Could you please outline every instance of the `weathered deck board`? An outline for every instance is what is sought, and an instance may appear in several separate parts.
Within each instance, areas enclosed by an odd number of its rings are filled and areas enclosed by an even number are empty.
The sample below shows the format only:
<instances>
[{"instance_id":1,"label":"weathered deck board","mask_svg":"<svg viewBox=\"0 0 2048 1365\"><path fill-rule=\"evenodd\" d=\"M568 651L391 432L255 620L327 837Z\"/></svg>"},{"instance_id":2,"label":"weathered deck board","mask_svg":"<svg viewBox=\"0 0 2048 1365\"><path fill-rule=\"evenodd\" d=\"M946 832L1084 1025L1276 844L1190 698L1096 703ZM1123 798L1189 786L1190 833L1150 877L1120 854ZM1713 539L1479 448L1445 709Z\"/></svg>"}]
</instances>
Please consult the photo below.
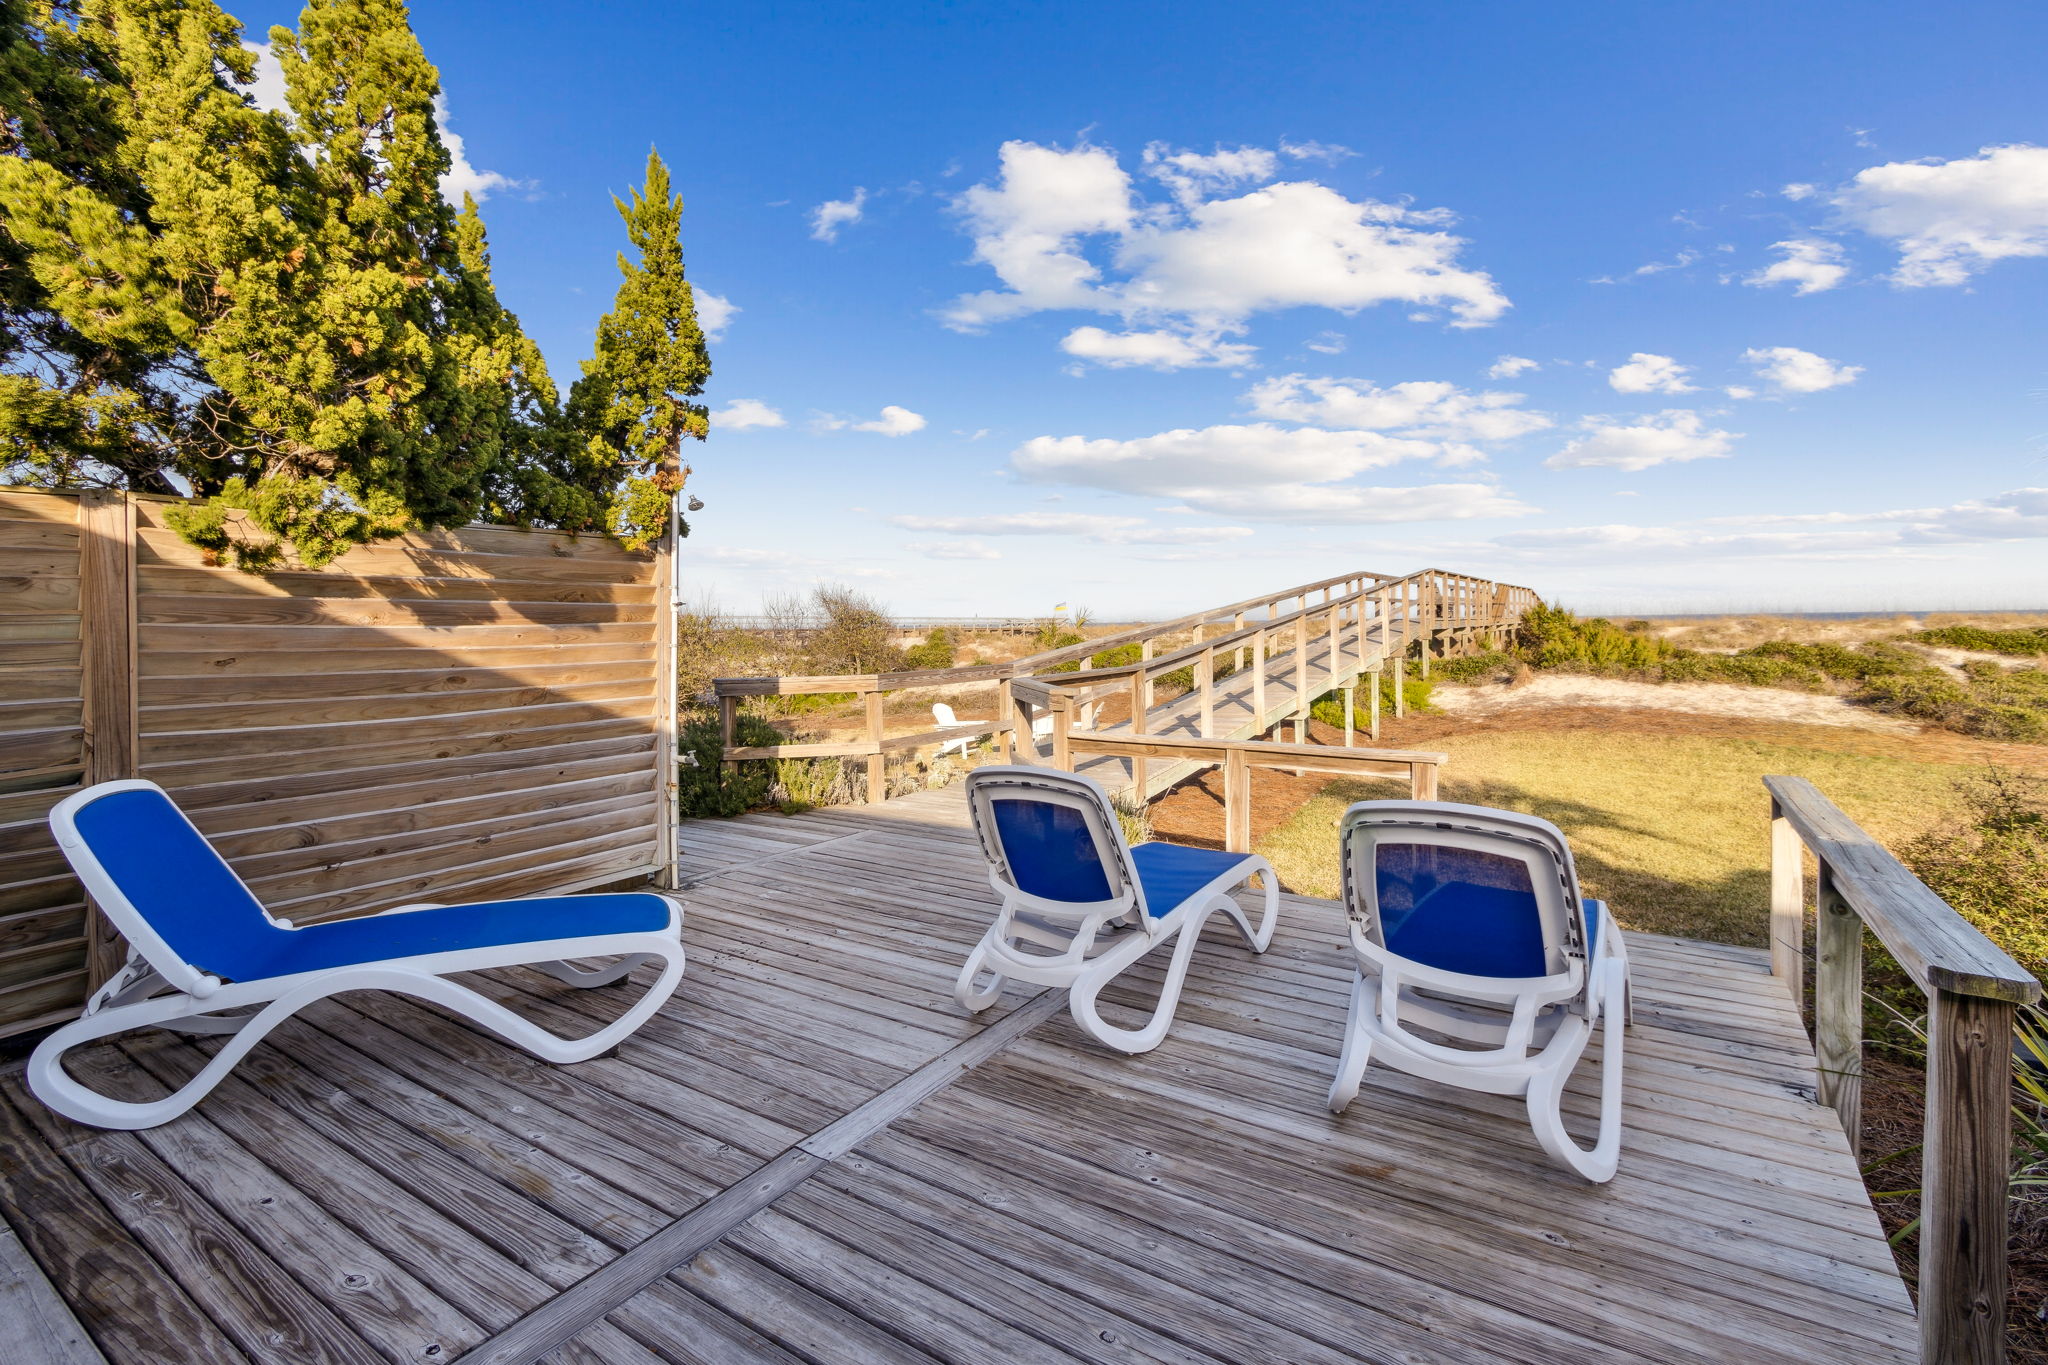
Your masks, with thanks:
<instances>
[{"instance_id":1,"label":"weathered deck board","mask_svg":"<svg viewBox=\"0 0 2048 1365\"><path fill-rule=\"evenodd\" d=\"M595 1364L735 1361L1494 1362L1911 1361L1913 1316L1838 1126L1812 1099L1813 1057L1760 952L1632 935L1637 996L1621 1175L1588 1188L1542 1158L1514 1101L1453 1093L1379 1068L1344 1117L1323 1109L1349 986L1337 908L1288 895L1273 950L1257 960L1221 931L1197 953L1175 1030L1155 1053L1124 1059L1085 1041L1062 1014L978 1050L971 1067L932 1064L1027 998L1017 987L993 1015L967 1019L950 1001L953 972L994 905L956 790L863 808L685 826L690 965L674 1002L610 1057L551 1068L418 1002L359 996L325 1003L276 1033L194 1114L147 1134L98 1133L63 1123L0 1075L0 1210L109 1362L533 1360ZM574 991L534 971L479 977L481 989L552 1027L581 1032L619 1008L620 990ZM214 1043L142 1036L96 1054L89 1065L112 1087L166 1086L191 1073ZM757 1173L782 1171L769 1202L698 1251L678 1222ZM1147 965L1111 993L1110 1008L1142 1008L1159 977ZM1584 1068L1567 1108L1583 1122L1593 1102Z\"/></svg>"}]
</instances>

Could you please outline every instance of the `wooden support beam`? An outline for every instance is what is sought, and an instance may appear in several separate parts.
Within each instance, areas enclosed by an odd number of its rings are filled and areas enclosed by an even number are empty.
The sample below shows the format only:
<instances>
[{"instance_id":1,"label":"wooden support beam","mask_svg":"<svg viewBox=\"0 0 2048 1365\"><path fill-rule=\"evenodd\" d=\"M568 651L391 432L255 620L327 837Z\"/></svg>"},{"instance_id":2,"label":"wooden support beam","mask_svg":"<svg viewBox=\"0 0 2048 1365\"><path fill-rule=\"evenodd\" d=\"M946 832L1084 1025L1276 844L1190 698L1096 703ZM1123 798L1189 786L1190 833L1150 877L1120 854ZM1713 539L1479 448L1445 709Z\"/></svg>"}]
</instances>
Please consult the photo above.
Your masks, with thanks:
<instances>
[{"instance_id":1,"label":"wooden support beam","mask_svg":"<svg viewBox=\"0 0 2048 1365\"><path fill-rule=\"evenodd\" d=\"M1196 685L1199 691L1199 732L1202 738L1214 738L1214 712L1215 690L1214 667L1214 648L1203 650L1196 668Z\"/></svg>"},{"instance_id":2,"label":"wooden support beam","mask_svg":"<svg viewBox=\"0 0 2048 1365\"><path fill-rule=\"evenodd\" d=\"M1344 743L1346 747L1355 747L1354 715L1356 683L1354 681L1346 684L1343 689L1344 703Z\"/></svg>"},{"instance_id":3,"label":"wooden support beam","mask_svg":"<svg viewBox=\"0 0 2048 1365\"><path fill-rule=\"evenodd\" d=\"M2001 1365L2006 1360L2004 1327L2007 1292L2007 1205L2011 1163L2011 1049L2016 1006L2007 1001L1943 990L1930 994L1925 1133L1923 1137L1922 1227L1919 1234L1921 1359L1946 1365Z\"/></svg>"},{"instance_id":4,"label":"wooden support beam","mask_svg":"<svg viewBox=\"0 0 2048 1365\"><path fill-rule=\"evenodd\" d=\"M1818 1072L1817 1098L1837 1111L1852 1152L1860 1152L1860 1108L1863 1041L1863 924L1851 906L1842 898L1825 863L1820 869L1817 903L1815 1033Z\"/></svg>"},{"instance_id":5,"label":"wooden support beam","mask_svg":"<svg viewBox=\"0 0 2048 1365\"><path fill-rule=\"evenodd\" d=\"M1370 725L1369 732L1372 740L1377 743L1381 736L1381 690L1382 672L1378 667L1371 672Z\"/></svg>"},{"instance_id":6,"label":"wooden support beam","mask_svg":"<svg viewBox=\"0 0 2048 1365\"><path fill-rule=\"evenodd\" d=\"M879 691L866 694L866 718L868 741L876 750L865 759L868 803L881 803L887 796L886 771L886 759L880 748L884 735L884 695Z\"/></svg>"},{"instance_id":7,"label":"wooden support beam","mask_svg":"<svg viewBox=\"0 0 2048 1365\"><path fill-rule=\"evenodd\" d=\"M998 684L997 716L1014 721L1015 711L1013 696L1013 683L1006 677ZM1014 725L1002 731L997 739L999 756L1004 763L1014 762L1015 732ZM1029 736L1026 731L1026 743Z\"/></svg>"},{"instance_id":8,"label":"wooden support beam","mask_svg":"<svg viewBox=\"0 0 2048 1365\"><path fill-rule=\"evenodd\" d=\"M1770 885L1770 919L1769 942L1773 975L1789 990L1796 1011L1804 1013L1804 974L1805 928L1803 846L1798 833L1774 799L1772 803Z\"/></svg>"},{"instance_id":9,"label":"wooden support beam","mask_svg":"<svg viewBox=\"0 0 2048 1365\"><path fill-rule=\"evenodd\" d=\"M78 495L79 601L82 677L83 785L135 777L138 771L139 724L136 699L135 508L126 493L94 489ZM127 950L119 934L98 908L89 908L87 916L87 992L94 990L120 969Z\"/></svg>"},{"instance_id":10,"label":"wooden support beam","mask_svg":"<svg viewBox=\"0 0 2048 1365\"><path fill-rule=\"evenodd\" d=\"M1148 712L1145 703L1149 689L1142 673L1132 675L1131 686L1131 707L1130 734L1141 735L1147 733ZM1147 761L1141 757L1132 757L1132 788L1140 805L1148 800L1147 785Z\"/></svg>"},{"instance_id":11,"label":"wooden support beam","mask_svg":"<svg viewBox=\"0 0 2048 1365\"><path fill-rule=\"evenodd\" d=\"M1226 852L1249 853L1251 849L1252 814L1251 810L1252 794L1251 767L1246 754L1240 750L1233 750L1226 757L1224 764L1224 815Z\"/></svg>"}]
</instances>

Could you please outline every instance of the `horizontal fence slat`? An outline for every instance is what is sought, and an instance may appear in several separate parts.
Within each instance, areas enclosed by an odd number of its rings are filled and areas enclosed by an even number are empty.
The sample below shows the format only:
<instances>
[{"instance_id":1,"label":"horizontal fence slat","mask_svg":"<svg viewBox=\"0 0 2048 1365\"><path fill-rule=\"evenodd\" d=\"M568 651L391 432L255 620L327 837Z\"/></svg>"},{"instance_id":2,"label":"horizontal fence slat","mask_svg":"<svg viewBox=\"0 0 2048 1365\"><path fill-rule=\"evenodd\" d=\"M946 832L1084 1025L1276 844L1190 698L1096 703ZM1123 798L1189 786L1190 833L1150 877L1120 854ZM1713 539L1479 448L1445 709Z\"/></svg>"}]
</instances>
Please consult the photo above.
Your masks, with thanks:
<instances>
[{"instance_id":1,"label":"horizontal fence slat","mask_svg":"<svg viewBox=\"0 0 2048 1365\"><path fill-rule=\"evenodd\" d=\"M449 652L451 662L466 648L538 647L553 644L652 643L654 627L650 622L515 626L505 625L353 627L347 626L257 626L174 624L143 624L137 629L142 650L239 652L272 649L351 651L361 648L413 647L426 655L437 649Z\"/></svg>"},{"instance_id":2,"label":"horizontal fence slat","mask_svg":"<svg viewBox=\"0 0 2048 1365\"><path fill-rule=\"evenodd\" d=\"M393 602L348 597L236 596L142 592L138 599L139 620L144 626L176 624L240 627L258 625L374 626L379 627L591 624L646 623L655 619L652 603L508 602L459 599L416 599ZM0 589L0 613L9 610L6 593Z\"/></svg>"},{"instance_id":3,"label":"horizontal fence slat","mask_svg":"<svg viewBox=\"0 0 2048 1365\"><path fill-rule=\"evenodd\" d=\"M666 743L657 663L667 606L657 586L662 560L603 537L482 526L418 533L352 550L317 571L291 562L272 575L244 574L180 539L165 523L174 499L135 499L135 696L141 775L163 783L279 913L302 918L381 909L408 902L512 896L647 876L668 865L656 842L667 786L651 748ZM80 888L46 830L47 809L79 787L83 750L79 498L0 490L0 1037L61 1019L84 1001L89 924Z\"/></svg>"},{"instance_id":4,"label":"horizontal fence slat","mask_svg":"<svg viewBox=\"0 0 2048 1365\"><path fill-rule=\"evenodd\" d=\"M220 570L153 565L138 573L138 590L146 594L281 598L340 598L392 601L439 600L651 604L655 597L653 584L602 581L570 582L460 576L431 576L307 570L233 576L238 582ZM17 572L9 560L0 554L0 573Z\"/></svg>"},{"instance_id":5,"label":"horizontal fence slat","mask_svg":"<svg viewBox=\"0 0 2048 1365\"><path fill-rule=\"evenodd\" d=\"M651 708L654 689L643 671L642 677L579 685L462 690L411 696L368 698L361 697L295 698L277 702L246 702L212 705L142 706L151 729L178 732L347 723L533 707L559 703L636 700ZM7 709L0 705L0 719L4 719Z\"/></svg>"}]
</instances>

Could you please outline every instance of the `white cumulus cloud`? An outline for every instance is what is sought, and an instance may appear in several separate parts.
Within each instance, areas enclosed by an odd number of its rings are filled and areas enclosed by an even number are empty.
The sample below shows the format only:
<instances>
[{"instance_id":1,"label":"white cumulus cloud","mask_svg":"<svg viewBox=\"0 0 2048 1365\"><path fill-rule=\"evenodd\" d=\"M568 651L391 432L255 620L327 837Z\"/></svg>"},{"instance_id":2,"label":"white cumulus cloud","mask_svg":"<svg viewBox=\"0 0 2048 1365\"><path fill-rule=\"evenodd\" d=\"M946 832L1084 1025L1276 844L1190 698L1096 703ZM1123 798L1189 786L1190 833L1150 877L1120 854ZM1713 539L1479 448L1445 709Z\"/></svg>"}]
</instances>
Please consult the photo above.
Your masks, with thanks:
<instances>
[{"instance_id":1,"label":"white cumulus cloud","mask_svg":"<svg viewBox=\"0 0 2048 1365\"><path fill-rule=\"evenodd\" d=\"M725 407L711 412L711 421L715 428L734 430L784 427L788 423L780 411L760 400L749 398L734 398Z\"/></svg>"},{"instance_id":2,"label":"white cumulus cloud","mask_svg":"<svg viewBox=\"0 0 2048 1365\"><path fill-rule=\"evenodd\" d=\"M1960 285L1996 260L2048 255L2048 148L2024 143L1984 147L1974 156L1938 161L1893 162L1863 170L1830 200L1844 221L1897 245L1901 258L1891 277L1900 286Z\"/></svg>"},{"instance_id":3,"label":"white cumulus cloud","mask_svg":"<svg viewBox=\"0 0 2048 1365\"><path fill-rule=\"evenodd\" d=\"M733 317L742 309L727 298L693 286L692 291L698 323L703 334L707 340L717 340L721 338Z\"/></svg>"},{"instance_id":4,"label":"white cumulus cloud","mask_svg":"<svg viewBox=\"0 0 2048 1365\"><path fill-rule=\"evenodd\" d=\"M1493 442L1509 440L1553 425L1550 416L1521 408L1522 394L1490 391L1475 394L1443 381L1410 381L1381 388L1363 379L1312 378L1297 373L1258 382L1247 394L1247 403L1257 416L1327 427L1399 432L1404 435L1448 442Z\"/></svg>"},{"instance_id":5,"label":"white cumulus cloud","mask_svg":"<svg viewBox=\"0 0 2048 1365\"><path fill-rule=\"evenodd\" d=\"M850 199L825 201L814 208L811 215L811 235L814 239L827 242L835 242L841 229L861 221L868 192L864 187L856 187Z\"/></svg>"},{"instance_id":6,"label":"white cumulus cloud","mask_svg":"<svg viewBox=\"0 0 2048 1365\"><path fill-rule=\"evenodd\" d=\"M1609 384L1616 391L1626 393L1679 393L1691 391L1694 387L1685 381L1690 368L1679 364L1671 357L1641 352L1632 354L1628 362L1613 369L1609 375Z\"/></svg>"},{"instance_id":7,"label":"white cumulus cloud","mask_svg":"<svg viewBox=\"0 0 2048 1365\"><path fill-rule=\"evenodd\" d=\"M1840 245L1818 238L1796 238L1773 243L1771 249L1782 253L1780 259L1744 277L1744 284L1761 287L1788 283L1794 285L1796 294L1803 295L1824 291L1838 286L1849 273Z\"/></svg>"},{"instance_id":8,"label":"white cumulus cloud","mask_svg":"<svg viewBox=\"0 0 2048 1365\"><path fill-rule=\"evenodd\" d=\"M1605 467L1634 472L1662 464L1728 456L1739 434L1708 428L1699 414L1693 410L1671 409L1649 417L1626 422L1604 417L1589 418L1580 425L1586 434L1571 441L1544 463L1551 468Z\"/></svg>"},{"instance_id":9,"label":"white cumulus cloud","mask_svg":"<svg viewBox=\"0 0 2048 1365\"><path fill-rule=\"evenodd\" d=\"M1782 392L1795 393L1811 393L1852 384L1862 372L1863 367L1840 365L1814 353L1793 347L1781 346L1768 348L1750 348L1743 353L1742 359L1754 367L1759 377Z\"/></svg>"},{"instance_id":10,"label":"white cumulus cloud","mask_svg":"<svg viewBox=\"0 0 2048 1365\"><path fill-rule=\"evenodd\" d=\"M1488 377L1496 379L1512 379L1523 373L1541 369L1540 362L1528 358L1503 354L1487 371Z\"/></svg>"},{"instance_id":11,"label":"white cumulus cloud","mask_svg":"<svg viewBox=\"0 0 2048 1365\"><path fill-rule=\"evenodd\" d=\"M1188 334L1165 330L1111 332L1093 325L1076 328L1061 341L1061 349L1071 355L1111 368L1142 367L1168 371L1203 366L1231 367L1250 363L1255 353L1254 347L1226 341L1216 334Z\"/></svg>"},{"instance_id":12,"label":"white cumulus cloud","mask_svg":"<svg viewBox=\"0 0 2048 1365\"><path fill-rule=\"evenodd\" d=\"M1002 145L998 178L969 189L953 202L975 244L973 258L993 271L1002 287L962 296L941 314L950 327L971 332L1001 320L1046 310L1090 310L1200 338L1234 334L1256 313L1309 305L1349 313L1384 301L1446 311L1454 326L1484 326L1510 306L1489 276L1460 264L1465 241L1445 231L1448 213L1369 199L1354 201L1313 180L1264 183L1279 171L1279 158L1264 149L1243 147L1196 154L1156 144L1147 148L1141 164L1170 191L1168 202L1146 200L1112 150L1088 144L1063 149L1020 140Z\"/></svg>"},{"instance_id":13,"label":"white cumulus cloud","mask_svg":"<svg viewBox=\"0 0 2048 1365\"><path fill-rule=\"evenodd\" d=\"M1496 486L1482 482L1393 487L1338 485L1280 484L1250 489L1200 490L1186 495L1187 504L1200 510L1255 520L1312 525L1377 524L1522 516L1538 511Z\"/></svg>"},{"instance_id":14,"label":"white cumulus cloud","mask_svg":"<svg viewBox=\"0 0 2048 1365\"><path fill-rule=\"evenodd\" d=\"M851 429L893 437L908 435L924 428L927 424L927 419L921 415L900 406L891 404L883 407L878 418L868 421L851 423Z\"/></svg>"}]
</instances>

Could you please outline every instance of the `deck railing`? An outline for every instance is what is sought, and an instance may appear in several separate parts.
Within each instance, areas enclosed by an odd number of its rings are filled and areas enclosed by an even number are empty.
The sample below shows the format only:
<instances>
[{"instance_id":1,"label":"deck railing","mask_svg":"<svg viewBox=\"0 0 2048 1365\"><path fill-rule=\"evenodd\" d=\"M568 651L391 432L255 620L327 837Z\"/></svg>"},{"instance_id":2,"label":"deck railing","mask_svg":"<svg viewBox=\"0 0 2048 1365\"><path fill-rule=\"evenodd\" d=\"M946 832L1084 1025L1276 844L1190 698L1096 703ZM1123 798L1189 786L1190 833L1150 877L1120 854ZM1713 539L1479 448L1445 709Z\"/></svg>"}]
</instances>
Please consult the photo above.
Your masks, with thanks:
<instances>
[{"instance_id":1,"label":"deck railing","mask_svg":"<svg viewBox=\"0 0 2048 1365\"><path fill-rule=\"evenodd\" d=\"M1837 1110L1853 1151L1860 1142L1863 1031L1863 930L1869 928L1927 997L1927 1031L1918 1298L1922 1360L1929 1365L1986 1365L2004 1360L2014 1025L2016 1010L2041 998L2040 982L1956 912L1804 778L1765 777L1772 799L1771 966L1803 1011L1806 901L1802 848L1816 861L1814 1022L1819 1099Z\"/></svg>"},{"instance_id":2,"label":"deck railing","mask_svg":"<svg viewBox=\"0 0 2048 1365\"><path fill-rule=\"evenodd\" d=\"M1435 800L1439 769L1449 756L1440 752L1348 748L1300 743L1159 737L1127 733L1055 728L1054 766L1071 771L1078 756L1102 753L1139 762L1150 759L1191 762L1199 767L1221 766L1223 774L1224 843L1227 852L1250 853L1252 841L1252 771L1259 768L1405 780L1412 799Z\"/></svg>"},{"instance_id":3,"label":"deck railing","mask_svg":"<svg viewBox=\"0 0 2048 1365\"><path fill-rule=\"evenodd\" d=\"M1418 666L1426 677L1432 655L1457 653L1511 628L1539 598L1529 588L1433 569L1400 576L1357 570L1163 622L1148 623L1001 664L857 675L715 679L714 694L720 707L726 761L813 757L860 757L866 759L868 798L884 798L886 756L959 737L958 728L887 736L883 721L884 694L898 689L993 682L997 689L997 716L983 730L994 735L1004 756L1043 761L1034 741L1017 744L1055 695L1074 701L1076 728L1094 728L1102 701L1117 692L1130 695L1133 733L1144 734L1159 678L1184 668L1194 672L1202 738L1213 738L1218 659L1232 653L1242 665L1292 650L1297 738L1310 703L1307 660L1315 644L1327 642L1332 652L1355 649L1362 672L1392 671L1394 712L1405 710L1400 683L1411 647L1420 640ZM733 746L737 708L745 697L853 693L865 699L864 735L854 741ZM1100 653L1132 644L1141 648L1138 662L1113 667L1072 669ZM1255 731L1267 727L1267 669L1253 670ZM1378 738L1379 688L1370 696L1371 734Z\"/></svg>"}]
</instances>

